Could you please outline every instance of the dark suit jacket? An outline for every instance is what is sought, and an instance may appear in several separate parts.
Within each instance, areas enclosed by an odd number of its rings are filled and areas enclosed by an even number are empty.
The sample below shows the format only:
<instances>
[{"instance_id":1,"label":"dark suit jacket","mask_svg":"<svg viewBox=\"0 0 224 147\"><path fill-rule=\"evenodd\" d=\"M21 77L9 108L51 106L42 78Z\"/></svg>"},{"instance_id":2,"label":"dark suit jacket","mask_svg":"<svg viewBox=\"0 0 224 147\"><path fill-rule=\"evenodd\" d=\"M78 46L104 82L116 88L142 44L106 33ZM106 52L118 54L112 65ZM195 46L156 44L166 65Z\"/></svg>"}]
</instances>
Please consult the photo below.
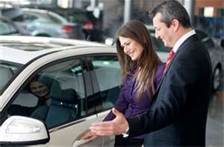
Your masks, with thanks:
<instances>
[{"instance_id":1,"label":"dark suit jacket","mask_svg":"<svg viewBox=\"0 0 224 147\"><path fill-rule=\"evenodd\" d=\"M150 110L143 114L131 119L128 119L130 129L129 132L129 136L134 136L145 133L149 133L146 138L147 140L145 146L205 146L205 130L209 99L211 95L212 75L212 71L209 54L196 35L193 35L184 42L179 48L170 64L170 65L161 82L161 84L157 92L154 97L154 103Z\"/></svg>"}]
</instances>

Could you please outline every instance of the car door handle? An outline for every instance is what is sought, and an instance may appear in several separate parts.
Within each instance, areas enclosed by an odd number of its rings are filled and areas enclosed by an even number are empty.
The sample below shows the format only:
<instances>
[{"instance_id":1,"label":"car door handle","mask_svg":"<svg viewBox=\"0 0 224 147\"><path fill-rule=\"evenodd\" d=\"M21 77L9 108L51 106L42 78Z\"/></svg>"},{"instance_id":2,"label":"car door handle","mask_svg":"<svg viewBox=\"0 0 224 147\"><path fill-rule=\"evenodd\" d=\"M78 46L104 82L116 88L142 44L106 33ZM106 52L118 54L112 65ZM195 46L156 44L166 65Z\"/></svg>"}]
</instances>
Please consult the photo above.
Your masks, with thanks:
<instances>
[{"instance_id":1,"label":"car door handle","mask_svg":"<svg viewBox=\"0 0 224 147\"><path fill-rule=\"evenodd\" d=\"M73 143L73 147L78 147L90 141L86 140L80 139L82 140L75 140Z\"/></svg>"}]
</instances>

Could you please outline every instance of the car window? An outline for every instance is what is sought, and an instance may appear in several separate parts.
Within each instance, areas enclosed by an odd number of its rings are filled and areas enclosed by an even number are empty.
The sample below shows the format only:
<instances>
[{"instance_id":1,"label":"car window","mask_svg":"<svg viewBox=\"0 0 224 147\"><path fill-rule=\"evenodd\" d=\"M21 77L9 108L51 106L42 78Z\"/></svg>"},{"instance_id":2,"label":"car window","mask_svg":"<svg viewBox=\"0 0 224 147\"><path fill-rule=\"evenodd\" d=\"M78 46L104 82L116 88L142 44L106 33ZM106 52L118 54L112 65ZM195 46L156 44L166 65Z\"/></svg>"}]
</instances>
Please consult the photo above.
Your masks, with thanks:
<instances>
[{"instance_id":1,"label":"car window","mask_svg":"<svg viewBox=\"0 0 224 147\"><path fill-rule=\"evenodd\" d=\"M59 15L57 15L53 13L46 13L49 15L47 15L50 20L55 23L60 24L66 23L68 21L66 19Z\"/></svg>"},{"instance_id":2,"label":"car window","mask_svg":"<svg viewBox=\"0 0 224 147\"><path fill-rule=\"evenodd\" d=\"M78 59L71 59L64 61L49 64L34 74L25 82L7 110L9 115L20 115L35 118L44 121L49 129L84 117L106 110L112 107L118 95L121 81L120 76L120 67L116 55L95 55L93 56L87 56L86 58Z\"/></svg>"},{"instance_id":3,"label":"car window","mask_svg":"<svg viewBox=\"0 0 224 147\"><path fill-rule=\"evenodd\" d=\"M84 77L85 70L81 60L77 59L73 59L71 60L65 61L58 63L51 64L36 73L30 77L28 81L27 80L22 89L18 94L15 99L9 107L8 112L9 115L18 115L27 116L41 120L45 122L48 128L54 127L70 122L86 116L87 112L85 101L86 94L85 90Z\"/></svg>"},{"instance_id":4,"label":"car window","mask_svg":"<svg viewBox=\"0 0 224 147\"><path fill-rule=\"evenodd\" d=\"M26 12L25 14L24 12L24 18L25 22L36 22L34 21L41 22L49 22L50 21L47 16L43 15L39 15L35 13L30 13Z\"/></svg>"},{"instance_id":5,"label":"car window","mask_svg":"<svg viewBox=\"0 0 224 147\"><path fill-rule=\"evenodd\" d=\"M90 114L91 113L100 112L106 110L107 110L113 106L119 93L121 81L120 66L118 60L116 56L107 56L103 55L101 56L96 56L88 57L88 60L92 61L91 62L92 68L91 66L92 73L92 77L93 81L92 84L94 87L94 93L91 95L87 97L88 106Z\"/></svg>"},{"instance_id":6,"label":"car window","mask_svg":"<svg viewBox=\"0 0 224 147\"><path fill-rule=\"evenodd\" d=\"M34 21L34 20L38 19L38 17L34 15L28 14L24 14L23 18L24 18L25 21L30 22Z\"/></svg>"},{"instance_id":7,"label":"car window","mask_svg":"<svg viewBox=\"0 0 224 147\"><path fill-rule=\"evenodd\" d=\"M42 21L50 22L58 24L61 24L67 22L65 21L67 20L62 17L53 13L47 12L46 10L46 13L36 12L34 12L24 11L26 16L25 18L30 21L34 21L34 20L38 19Z\"/></svg>"},{"instance_id":8,"label":"car window","mask_svg":"<svg viewBox=\"0 0 224 147\"><path fill-rule=\"evenodd\" d=\"M6 35L14 33L18 32L17 31L12 25L4 21L0 20L0 35Z\"/></svg>"},{"instance_id":9,"label":"car window","mask_svg":"<svg viewBox=\"0 0 224 147\"><path fill-rule=\"evenodd\" d=\"M0 60L0 76L1 74L0 79L0 96L6 87L10 82L15 74L17 74L18 70L19 71L22 66L21 64L17 64L12 62L8 62L3 60Z\"/></svg>"}]
</instances>

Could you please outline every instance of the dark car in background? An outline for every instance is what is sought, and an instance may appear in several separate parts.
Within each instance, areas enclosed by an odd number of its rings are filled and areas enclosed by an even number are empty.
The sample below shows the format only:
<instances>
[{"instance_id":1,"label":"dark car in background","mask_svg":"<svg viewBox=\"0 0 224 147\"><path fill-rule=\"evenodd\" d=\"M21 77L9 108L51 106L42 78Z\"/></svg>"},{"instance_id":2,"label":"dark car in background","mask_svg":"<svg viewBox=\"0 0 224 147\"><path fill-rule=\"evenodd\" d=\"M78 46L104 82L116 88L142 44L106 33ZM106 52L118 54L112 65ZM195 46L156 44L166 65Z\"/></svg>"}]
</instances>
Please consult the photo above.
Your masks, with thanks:
<instances>
[{"instance_id":1,"label":"dark car in background","mask_svg":"<svg viewBox=\"0 0 224 147\"><path fill-rule=\"evenodd\" d=\"M104 41L102 27L102 17L101 15L98 19L94 16L92 11L88 11L84 9L74 8L68 8L66 9L58 7L59 8L49 7L39 5L38 8L48 10L55 12L64 17L71 22L78 24L80 24L83 32L85 36L85 40L93 41L102 42ZM29 7L33 7L35 6L31 6Z\"/></svg>"},{"instance_id":2,"label":"dark car in background","mask_svg":"<svg viewBox=\"0 0 224 147\"><path fill-rule=\"evenodd\" d=\"M101 28L102 30L102 21L98 20L101 18L97 19L93 14L92 11L89 11L81 9L77 9L72 8L74 9L58 9L57 12L62 15L69 19L72 22L81 24L83 32L84 32L86 40L94 41L98 41L99 42L103 41L103 34Z\"/></svg>"},{"instance_id":3,"label":"dark car in background","mask_svg":"<svg viewBox=\"0 0 224 147\"><path fill-rule=\"evenodd\" d=\"M221 90L223 87L223 62L224 52L224 48L223 44L222 44L218 42L214 39L208 36L204 31L200 30L196 30L196 32L199 37L204 44L207 49L208 49L212 63L213 71L213 90L216 91Z\"/></svg>"}]
</instances>

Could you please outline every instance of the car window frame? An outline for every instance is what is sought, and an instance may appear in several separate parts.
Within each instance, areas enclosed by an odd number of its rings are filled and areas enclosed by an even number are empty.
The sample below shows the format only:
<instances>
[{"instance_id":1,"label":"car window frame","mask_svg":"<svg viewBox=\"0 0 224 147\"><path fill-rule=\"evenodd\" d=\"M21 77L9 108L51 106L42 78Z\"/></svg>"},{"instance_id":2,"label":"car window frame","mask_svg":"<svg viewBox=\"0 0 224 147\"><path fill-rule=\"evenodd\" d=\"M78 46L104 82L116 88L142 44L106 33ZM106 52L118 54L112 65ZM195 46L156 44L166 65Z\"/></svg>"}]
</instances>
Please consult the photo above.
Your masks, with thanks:
<instances>
[{"instance_id":1,"label":"car window frame","mask_svg":"<svg viewBox=\"0 0 224 147\"><path fill-rule=\"evenodd\" d=\"M105 57L105 56L109 56L117 58L117 61L119 65L120 66L118 58L116 53L99 53L101 54L97 53L99 54L92 54L86 55L86 59L89 58L100 56ZM114 105L110 107L104 108L103 106L102 109L100 109L96 107L95 108L95 114L97 114L107 111L113 107ZM99 83L97 82L98 85L97 85L99 88L99 92L94 93L94 89L93 92L93 95L98 94L99 94L100 91L101 93ZM92 79L92 83L95 83L93 82L98 80L96 79ZM103 91L106 91L111 90L109 89L105 90ZM104 105L104 101L103 100L102 105ZM121 82L119 86L120 88L121 84ZM89 70L91 70L90 68ZM93 89L95 88L91 88Z\"/></svg>"}]
</instances>

